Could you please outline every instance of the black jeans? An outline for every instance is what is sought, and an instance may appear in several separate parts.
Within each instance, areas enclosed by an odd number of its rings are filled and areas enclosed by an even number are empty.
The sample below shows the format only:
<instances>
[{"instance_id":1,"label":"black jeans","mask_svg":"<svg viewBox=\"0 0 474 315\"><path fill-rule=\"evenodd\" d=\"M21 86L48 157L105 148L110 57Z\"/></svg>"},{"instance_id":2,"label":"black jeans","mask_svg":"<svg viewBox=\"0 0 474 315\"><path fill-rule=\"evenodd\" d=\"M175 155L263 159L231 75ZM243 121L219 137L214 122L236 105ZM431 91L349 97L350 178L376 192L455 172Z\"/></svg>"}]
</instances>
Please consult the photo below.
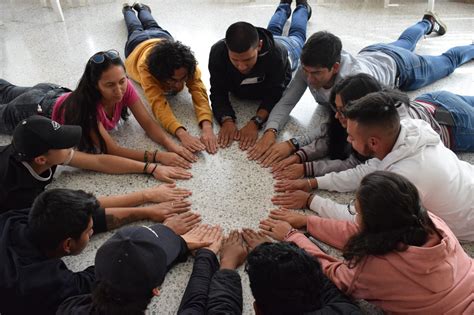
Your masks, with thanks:
<instances>
[{"instance_id":1,"label":"black jeans","mask_svg":"<svg viewBox=\"0 0 474 315\"><path fill-rule=\"evenodd\" d=\"M127 25L128 37L127 41L125 45L125 57L127 57L131 54L135 47L144 41L154 38L164 38L168 40L173 40L173 38L169 32L161 28L148 11L143 9L138 13L138 17L132 9L123 11L126 27Z\"/></svg>"},{"instance_id":2,"label":"black jeans","mask_svg":"<svg viewBox=\"0 0 474 315\"><path fill-rule=\"evenodd\" d=\"M31 87L22 87L14 85L5 80L0 79L0 133L5 134L12 134L17 124L22 120L33 115L42 115L51 118L51 114L56 100L62 94L71 91L56 84L46 83L41 83Z\"/></svg>"}]
</instances>

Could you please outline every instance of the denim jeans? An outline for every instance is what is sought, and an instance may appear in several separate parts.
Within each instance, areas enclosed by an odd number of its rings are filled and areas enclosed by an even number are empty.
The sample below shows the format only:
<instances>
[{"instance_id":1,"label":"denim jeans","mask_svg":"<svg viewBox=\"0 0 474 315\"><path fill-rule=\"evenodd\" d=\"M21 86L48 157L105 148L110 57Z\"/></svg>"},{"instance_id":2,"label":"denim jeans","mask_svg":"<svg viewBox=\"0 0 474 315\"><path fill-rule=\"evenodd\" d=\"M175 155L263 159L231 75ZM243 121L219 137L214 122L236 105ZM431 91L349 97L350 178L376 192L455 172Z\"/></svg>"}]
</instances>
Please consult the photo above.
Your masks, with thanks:
<instances>
[{"instance_id":1,"label":"denim jeans","mask_svg":"<svg viewBox=\"0 0 474 315\"><path fill-rule=\"evenodd\" d=\"M454 141L453 151L461 151L474 152L474 96L464 96L458 95L445 91L435 91L437 92L423 94L415 98L415 101L421 101L433 104L442 107L450 112L455 123L451 130L452 130Z\"/></svg>"},{"instance_id":2,"label":"denim jeans","mask_svg":"<svg viewBox=\"0 0 474 315\"><path fill-rule=\"evenodd\" d=\"M16 86L0 78L0 133L5 134L12 134L17 124L22 120L33 115L42 115L50 118L54 104L57 98L64 93L71 90L50 83L41 83L31 87L22 87Z\"/></svg>"},{"instance_id":3,"label":"denim jeans","mask_svg":"<svg viewBox=\"0 0 474 315\"><path fill-rule=\"evenodd\" d=\"M144 41L154 38L164 38L169 40L173 40L173 38L169 32L161 28L152 16L150 12L144 9L140 10L137 16L132 9L123 11L126 27L127 25L128 37L127 41L125 45L125 56L126 58L131 54L135 47Z\"/></svg>"},{"instance_id":4,"label":"denim jeans","mask_svg":"<svg viewBox=\"0 0 474 315\"><path fill-rule=\"evenodd\" d=\"M281 3L277 8L269 23L267 28L274 36L274 40L282 44L287 49L291 64L292 71L297 69L302 48L306 40L306 31L308 19L308 11L307 7L303 5L299 5L295 8L289 29L288 36L282 36L284 26L291 13L291 9L289 4Z\"/></svg>"},{"instance_id":5,"label":"denim jeans","mask_svg":"<svg viewBox=\"0 0 474 315\"><path fill-rule=\"evenodd\" d=\"M474 44L463 46L454 47L442 54L438 56L418 55L413 52L419 39L429 31L431 27L431 23L426 20L422 20L404 31L398 40L392 43L386 44L377 44L366 47L361 51L381 51L392 57L396 61L399 77L399 81L398 86L401 90L410 91L421 88L449 75L458 67L474 58Z\"/></svg>"}]
</instances>

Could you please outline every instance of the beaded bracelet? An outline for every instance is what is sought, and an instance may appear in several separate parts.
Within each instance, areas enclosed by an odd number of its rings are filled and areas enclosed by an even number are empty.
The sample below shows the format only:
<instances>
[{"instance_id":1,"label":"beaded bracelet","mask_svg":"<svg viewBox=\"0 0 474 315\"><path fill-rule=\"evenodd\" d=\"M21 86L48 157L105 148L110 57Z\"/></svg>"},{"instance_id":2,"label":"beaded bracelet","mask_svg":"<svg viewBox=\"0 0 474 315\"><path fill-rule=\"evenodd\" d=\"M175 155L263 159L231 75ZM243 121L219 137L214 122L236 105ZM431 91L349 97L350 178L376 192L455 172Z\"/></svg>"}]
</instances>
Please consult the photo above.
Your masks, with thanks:
<instances>
[{"instance_id":1,"label":"beaded bracelet","mask_svg":"<svg viewBox=\"0 0 474 315\"><path fill-rule=\"evenodd\" d=\"M144 161L145 163L148 162L148 152L146 149L144 152Z\"/></svg>"}]
</instances>

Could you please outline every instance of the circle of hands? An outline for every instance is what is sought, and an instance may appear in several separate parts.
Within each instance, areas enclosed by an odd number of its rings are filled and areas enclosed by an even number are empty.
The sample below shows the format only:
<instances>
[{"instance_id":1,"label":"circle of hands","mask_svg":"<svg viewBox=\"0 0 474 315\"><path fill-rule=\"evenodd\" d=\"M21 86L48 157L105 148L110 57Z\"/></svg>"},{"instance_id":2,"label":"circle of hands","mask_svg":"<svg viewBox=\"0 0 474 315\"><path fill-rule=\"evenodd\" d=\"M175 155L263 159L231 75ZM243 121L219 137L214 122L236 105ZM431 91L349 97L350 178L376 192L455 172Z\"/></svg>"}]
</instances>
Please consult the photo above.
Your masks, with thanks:
<instances>
[{"instance_id":1,"label":"circle of hands","mask_svg":"<svg viewBox=\"0 0 474 315\"><path fill-rule=\"evenodd\" d=\"M222 260L235 268L242 264L248 252L263 242L268 242L272 239L282 241L292 229L301 229L306 227L306 216L288 209L299 209L307 207L311 189L307 181L304 177L304 167L297 155L291 155L293 147L287 142L275 143L275 140L267 141L265 134L260 141L248 141L248 137L240 138L240 134L235 134L234 140L240 140L240 149L247 150L248 160L254 160L263 167L271 167L271 172L276 180L275 187L276 194L271 200L279 209L271 210L267 218L261 221L259 225L259 231L245 228L240 231L234 230L224 237L221 227L204 224L200 224L201 218L199 214L191 211L191 203L185 199L191 195L191 191L177 187L174 183L174 179L189 179L193 176L188 170L196 159L186 159L175 153L163 152L157 157L159 162L167 166L158 166L152 175L159 180L170 183L156 186L145 191L144 199L150 202L157 203L150 207L150 218L154 221L163 222L176 233L182 236L191 251L201 248L206 248L216 253L220 253ZM221 148L230 146L232 137L224 137L222 129L216 142ZM214 145L210 153L216 153L217 149ZM194 152L205 149L201 148L193 148Z\"/></svg>"}]
</instances>

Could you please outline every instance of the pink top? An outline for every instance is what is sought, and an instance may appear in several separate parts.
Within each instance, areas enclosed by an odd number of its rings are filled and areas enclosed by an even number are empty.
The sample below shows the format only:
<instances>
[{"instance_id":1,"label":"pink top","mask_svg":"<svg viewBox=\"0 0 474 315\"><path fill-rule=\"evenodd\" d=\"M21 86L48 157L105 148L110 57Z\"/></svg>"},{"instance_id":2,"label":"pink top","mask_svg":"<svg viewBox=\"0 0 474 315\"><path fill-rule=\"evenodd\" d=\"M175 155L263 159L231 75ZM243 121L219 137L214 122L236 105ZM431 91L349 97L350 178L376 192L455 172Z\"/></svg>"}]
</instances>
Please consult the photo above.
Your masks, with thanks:
<instances>
[{"instance_id":1,"label":"pink top","mask_svg":"<svg viewBox=\"0 0 474 315\"><path fill-rule=\"evenodd\" d=\"M115 104L114 110L113 117L109 118L106 113L101 103L97 104L97 118L103 125L106 130L111 130L115 128L121 117L121 112L124 107L131 107L140 99L133 85L129 79L127 79L127 88L123 97L121 101ZM64 124L64 116L59 118L59 109L62 104L69 95L71 93L65 93L59 97L54 105L51 119L61 124Z\"/></svg>"},{"instance_id":2,"label":"pink top","mask_svg":"<svg viewBox=\"0 0 474 315\"><path fill-rule=\"evenodd\" d=\"M409 246L406 251L399 252L395 251L379 256L368 256L352 269L346 263L323 252L301 233L292 234L287 240L295 243L312 255L318 258L326 275L345 293L351 295L356 298L365 299L379 306L386 312L392 314L474 314L474 260L467 255L450 229L441 219L430 213L430 216L442 238L432 235L422 247ZM316 238L338 249L342 249L349 238L358 231L358 226L352 222L321 218L316 216L309 216L307 223L308 231Z\"/></svg>"}]
</instances>

